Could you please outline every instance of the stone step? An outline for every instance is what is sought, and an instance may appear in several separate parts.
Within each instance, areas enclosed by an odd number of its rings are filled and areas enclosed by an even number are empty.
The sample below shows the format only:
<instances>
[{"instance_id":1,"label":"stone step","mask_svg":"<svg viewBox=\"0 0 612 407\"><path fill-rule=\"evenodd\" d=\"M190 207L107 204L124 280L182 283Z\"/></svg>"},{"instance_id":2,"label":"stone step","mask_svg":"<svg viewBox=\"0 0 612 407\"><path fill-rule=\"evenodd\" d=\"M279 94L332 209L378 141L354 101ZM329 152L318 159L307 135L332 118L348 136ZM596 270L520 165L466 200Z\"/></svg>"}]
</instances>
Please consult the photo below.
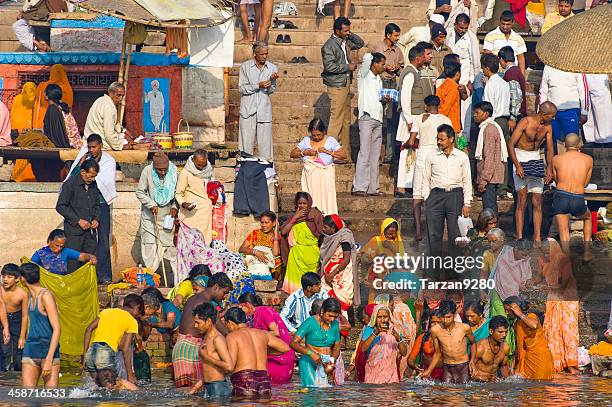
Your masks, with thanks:
<instances>
[{"instance_id":1,"label":"stone step","mask_svg":"<svg viewBox=\"0 0 612 407\"><path fill-rule=\"evenodd\" d=\"M291 78L289 79L298 78L319 78L322 70L322 63L316 63L296 64L292 63L278 63L275 61L269 60L277 66L280 77L279 79ZM230 84L230 88L237 88L237 84L241 63L234 63L234 66L229 69Z\"/></svg>"},{"instance_id":2,"label":"stone step","mask_svg":"<svg viewBox=\"0 0 612 407\"><path fill-rule=\"evenodd\" d=\"M341 193L337 192L337 201L342 217L345 214L358 214L363 217L368 219L372 216L387 215L384 217L393 217L400 216L412 218L413 216L412 198L395 198L394 196L370 197L360 197L354 196L349 193ZM281 208L281 212L287 212L293 209L294 194L284 190L280 193L279 204ZM475 221L482 210L482 200L474 200L472 204L471 216ZM501 214L512 209L512 201L504 200L498 200L498 209Z\"/></svg>"},{"instance_id":3,"label":"stone step","mask_svg":"<svg viewBox=\"0 0 612 407\"><path fill-rule=\"evenodd\" d=\"M285 106L273 105L272 110L273 119L274 123L289 124L289 123L298 124L305 126L315 117L321 117L328 121L329 117L329 106L315 107L310 106L304 107ZM230 104L229 107L229 114L233 117L239 117L239 105ZM356 123L356 118L353 113L351 123Z\"/></svg>"},{"instance_id":4,"label":"stone step","mask_svg":"<svg viewBox=\"0 0 612 407\"><path fill-rule=\"evenodd\" d=\"M383 34L385 25L390 22L397 24L404 33L420 21L418 18L404 18L399 16L393 19L385 18L353 17L350 18L351 24L351 30L359 35L366 32L370 32ZM333 16L310 16L300 15L298 16L281 16L278 20L291 21L299 30L310 30L329 33L331 36L333 24ZM237 18L235 24L236 30L240 30L240 23ZM424 25L426 20L424 16L420 25ZM290 29L283 29L288 32L295 31Z\"/></svg>"},{"instance_id":5,"label":"stone step","mask_svg":"<svg viewBox=\"0 0 612 407\"><path fill-rule=\"evenodd\" d=\"M24 52L25 50L18 41L16 41L8 40L8 41L0 39L0 52Z\"/></svg>"},{"instance_id":6,"label":"stone step","mask_svg":"<svg viewBox=\"0 0 612 407\"><path fill-rule=\"evenodd\" d=\"M323 81L322 77L320 75L317 77L291 78L285 78L281 76L276 82L276 89L271 98L277 97L278 94L287 93L294 95L294 99L300 100L304 89L304 93L326 93L327 88ZM230 80L230 86L229 91L238 94L238 78L232 77ZM353 80L351 84L351 89L354 95L357 93L357 81Z\"/></svg>"},{"instance_id":7,"label":"stone step","mask_svg":"<svg viewBox=\"0 0 612 407\"><path fill-rule=\"evenodd\" d=\"M271 29L269 36L269 43L272 44L284 46L289 46L294 45L294 46L318 44L321 46L328 40L331 35L331 32L323 31L314 31L306 29ZM370 42L381 41L381 34L374 32L359 32L358 34L366 44ZM292 42L289 44L279 43L275 42L279 34L290 36ZM235 38L240 38L239 33Z\"/></svg>"},{"instance_id":8,"label":"stone step","mask_svg":"<svg viewBox=\"0 0 612 407\"><path fill-rule=\"evenodd\" d=\"M275 62L289 62L292 58L302 56L306 57L310 63L321 63L321 51L320 49L323 43L317 44L310 43L299 46L295 46L294 44L276 44L271 42L269 46L269 60ZM234 48L234 62L242 62L252 58L252 47L247 44L237 44Z\"/></svg>"},{"instance_id":9,"label":"stone step","mask_svg":"<svg viewBox=\"0 0 612 407\"><path fill-rule=\"evenodd\" d=\"M329 109L331 102L327 93L324 89L313 92L308 92L300 93L299 96L293 91L286 91L290 86L290 81L282 81L285 83L278 83L277 91L271 95L271 101L273 106L275 105L295 108L296 109L300 109L303 107L313 107ZM237 90L230 89L229 96L229 104L240 105L241 97ZM351 101L351 106L355 108L358 106L358 97L353 97ZM284 91L279 90L284 89Z\"/></svg>"},{"instance_id":10,"label":"stone step","mask_svg":"<svg viewBox=\"0 0 612 407\"><path fill-rule=\"evenodd\" d=\"M386 18L388 19L396 17L403 19L415 19L415 24L420 24L425 22L427 6L424 2L418 2L415 4L412 2L408 3L383 4L381 5L374 1L364 4L360 3L352 4L349 14L349 19L354 16L372 18ZM317 13L317 5L314 1L298 6L298 16L315 16ZM331 16L333 13L331 5L327 5L324 9L325 16Z\"/></svg>"},{"instance_id":11,"label":"stone step","mask_svg":"<svg viewBox=\"0 0 612 407\"><path fill-rule=\"evenodd\" d=\"M289 161L284 161L281 156L277 154L277 143L274 147L275 159L275 169L278 174L281 174L283 181L300 181L303 165L300 159L296 159ZM350 164L336 164L335 169L336 181L352 181L355 171L355 164ZM386 182L392 182L393 178L389 176L389 164L380 165L380 179ZM293 143L291 147L296 146Z\"/></svg>"},{"instance_id":12,"label":"stone step","mask_svg":"<svg viewBox=\"0 0 612 407\"><path fill-rule=\"evenodd\" d=\"M5 26L5 25L10 27L17 19L20 13L21 8L7 7L7 5L2 5L0 8L0 26Z\"/></svg>"},{"instance_id":13,"label":"stone step","mask_svg":"<svg viewBox=\"0 0 612 407\"><path fill-rule=\"evenodd\" d=\"M281 185L283 193L287 193L293 195L298 192L302 191L301 184L299 181L293 180L288 181L284 180L281 175L279 182ZM344 180L346 181L336 180L335 185L337 194L350 194L352 190L352 179L350 180ZM395 185L393 181L386 181L380 180L380 190L385 193L389 195L393 194ZM339 210L344 212L344 208Z\"/></svg>"},{"instance_id":14,"label":"stone step","mask_svg":"<svg viewBox=\"0 0 612 407\"><path fill-rule=\"evenodd\" d=\"M11 25L0 25L0 38L4 41L18 41L18 40L13 30Z\"/></svg>"}]
</instances>

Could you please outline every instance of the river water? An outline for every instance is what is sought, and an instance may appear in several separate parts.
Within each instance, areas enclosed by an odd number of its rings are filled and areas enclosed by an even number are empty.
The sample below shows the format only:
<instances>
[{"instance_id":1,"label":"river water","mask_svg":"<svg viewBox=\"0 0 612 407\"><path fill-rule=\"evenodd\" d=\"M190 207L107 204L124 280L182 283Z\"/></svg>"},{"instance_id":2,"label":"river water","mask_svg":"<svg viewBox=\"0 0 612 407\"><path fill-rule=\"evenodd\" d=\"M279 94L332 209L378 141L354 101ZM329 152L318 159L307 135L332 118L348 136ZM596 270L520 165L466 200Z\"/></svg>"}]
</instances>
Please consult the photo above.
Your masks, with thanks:
<instances>
[{"instance_id":1,"label":"river water","mask_svg":"<svg viewBox=\"0 0 612 407\"><path fill-rule=\"evenodd\" d=\"M426 381L406 381L399 384L379 386L350 383L339 387L323 389L301 389L298 382L274 388L272 400L262 403L228 401L210 402L200 397L188 396L173 388L167 371L153 370L154 382L141 386L141 391L133 393L121 391L90 390L83 386L80 374L76 369L63 370L61 385L66 390L64 398L17 398L9 396L9 389L18 387L19 376L12 373L0 374L0 406L99 406L107 407L140 406L249 406L344 406L348 407L381 406L387 407L422 406L496 406L507 405L564 407L569 406L612 406L612 379L584 376L561 375L549 382L536 382L513 378L497 383L473 383L466 385L444 385Z\"/></svg>"}]
</instances>

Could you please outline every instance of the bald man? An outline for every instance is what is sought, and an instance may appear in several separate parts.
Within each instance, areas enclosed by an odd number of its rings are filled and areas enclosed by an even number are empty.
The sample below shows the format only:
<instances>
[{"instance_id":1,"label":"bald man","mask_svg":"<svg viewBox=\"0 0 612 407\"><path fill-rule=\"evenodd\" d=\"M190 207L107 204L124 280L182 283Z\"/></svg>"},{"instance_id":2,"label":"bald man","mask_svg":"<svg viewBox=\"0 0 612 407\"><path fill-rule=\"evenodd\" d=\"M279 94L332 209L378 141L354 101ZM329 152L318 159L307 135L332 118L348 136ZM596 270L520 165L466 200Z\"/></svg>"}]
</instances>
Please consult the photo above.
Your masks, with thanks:
<instances>
[{"instance_id":1,"label":"bald man","mask_svg":"<svg viewBox=\"0 0 612 407\"><path fill-rule=\"evenodd\" d=\"M523 237L524 214L527 202L527 194L531 193L533 216L533 240L537 242L541 241L542 205L542 195L544 182L548 183L552 178L552 169L550 165L546 168L544 162L541 158L541 147L546 142L546 163L552 163L554 153L551 121L554 119L557 109L553 103L545 102L539 106L539 113L523 118L516 127L508 143L508 153L514 164L514 170L513 175L516 193L516 210L515 214L516 234L516 239L520 241Z\"/></svg>"},{"instance_id":2,"label":"bald man","mask_svg":"<svg viewBox=\"0 0 612 407\"><path fill-rule=\"evenodd\" d=\"M583 220L583 239L585 243L591 241L592 230L591 215L584 198L585 187L589 182L592 174L593 164L593 157L580 152L581 140L575 133L569 133L565 140L566 152L553 157L552 168L556 189L553 200L553 210L559 231L560 239L565 249L569 246L570 235L569 226L570 215Z\"/></svg>"}]
</instances>

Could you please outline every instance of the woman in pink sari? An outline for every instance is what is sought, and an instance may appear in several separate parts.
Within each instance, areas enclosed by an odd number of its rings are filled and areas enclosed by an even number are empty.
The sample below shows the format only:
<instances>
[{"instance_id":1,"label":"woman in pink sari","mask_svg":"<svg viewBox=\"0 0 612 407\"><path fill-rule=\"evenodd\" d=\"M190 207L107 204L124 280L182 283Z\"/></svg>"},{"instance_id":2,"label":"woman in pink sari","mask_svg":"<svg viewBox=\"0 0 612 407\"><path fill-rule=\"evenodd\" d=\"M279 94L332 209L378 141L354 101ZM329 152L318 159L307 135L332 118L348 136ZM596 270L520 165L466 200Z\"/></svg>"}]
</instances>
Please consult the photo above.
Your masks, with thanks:
<instances>
[{"instance_id":1,"label":"woman in pink sari","mask_svg":"<svg viewBox=\"0 0 612 407\"><path fill-rule=\"evenodd\" d=\"M400 333L394 326L391 321L391 312L388 306L377 305L374 311L368 327L364 329L361 346L361 351L367 354L367 360L365 366L365 383L373 383L377 384L392 383L396 383L400 381L400 377L397 364L398 357L406 357L408 350L406 341Z\"/></svg>"},{"instance_id":2,"label":"woman in pink sari","mask_svg":"<svg viewBox=\"0 0 612 407\"><path fill-rule=\"evenodd\" d=\"M252 293L244 293L239 298L239 302L240 306L247 315L249 325L254 328L269 331L274 335L278 337L288 344L291 343L292 338L285 324L279 314L274 308L262 305L262 301L260 297ZM295 353L293 349L287 352L279 355L269 354L267 368L272 384L285 384L290 382L295 362Z\"/></svg>"}]
</instances>

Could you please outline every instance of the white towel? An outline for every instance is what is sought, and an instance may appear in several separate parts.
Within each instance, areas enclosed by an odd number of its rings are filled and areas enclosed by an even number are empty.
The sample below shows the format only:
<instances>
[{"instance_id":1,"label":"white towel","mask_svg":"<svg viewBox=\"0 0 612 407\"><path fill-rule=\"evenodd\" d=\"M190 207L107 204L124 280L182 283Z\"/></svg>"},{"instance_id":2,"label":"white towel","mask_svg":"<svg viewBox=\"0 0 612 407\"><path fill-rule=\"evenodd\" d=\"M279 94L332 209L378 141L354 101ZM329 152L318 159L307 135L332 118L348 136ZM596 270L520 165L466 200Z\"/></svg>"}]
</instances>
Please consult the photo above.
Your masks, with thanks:
<instances>
[{"instance_id":1,"label":"white towel","mask_svg":"<svg viewBox=\"0 0 612 407\"><path fill-rule=\"evenodd\" d=\"M482 156L484 132L485 128L490 124L494 125L499 133L501 140L501 152L502 162L507 162L508 156L507 146L503 136L503 132L501 128L491 117L487 119L479 125L479 131L476 148L475 155L476 160L482 160Z\"/></svg>"}]
</instances>

